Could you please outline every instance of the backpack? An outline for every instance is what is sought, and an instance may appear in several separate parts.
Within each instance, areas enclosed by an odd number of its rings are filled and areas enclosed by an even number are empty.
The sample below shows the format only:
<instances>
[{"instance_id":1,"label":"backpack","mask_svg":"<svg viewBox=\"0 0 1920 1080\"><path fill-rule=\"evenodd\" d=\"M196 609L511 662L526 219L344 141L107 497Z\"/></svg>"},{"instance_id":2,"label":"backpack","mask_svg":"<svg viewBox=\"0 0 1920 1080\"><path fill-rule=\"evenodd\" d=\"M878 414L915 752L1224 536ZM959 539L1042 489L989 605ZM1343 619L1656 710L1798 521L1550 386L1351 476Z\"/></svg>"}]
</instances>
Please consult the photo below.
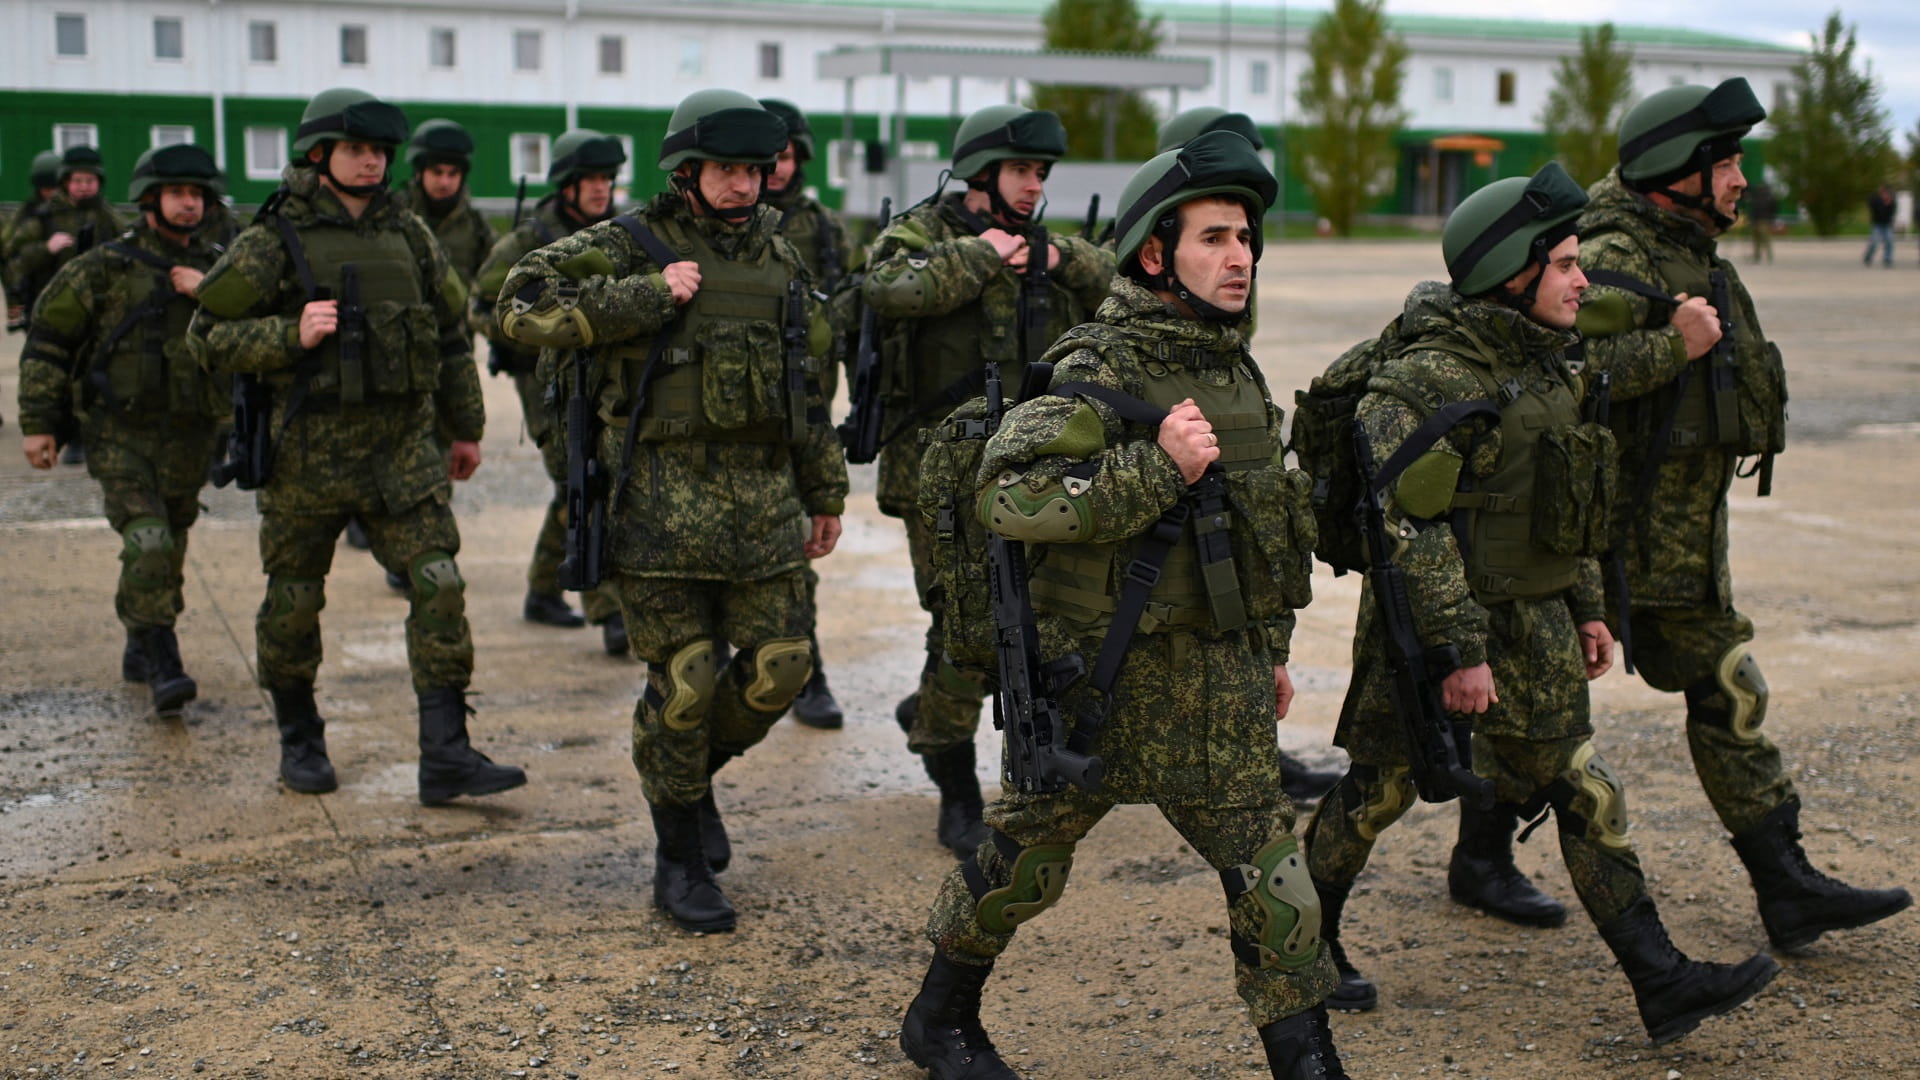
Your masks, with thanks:
<instances>
[{"instance_id":1,"label":"backpack","mask_svg":"<svg viewBox=\"0 0 1920 1080\"><path fill-rule=\"evenodd\" d=\"M934 540L929 553L931 587L929 600L938 612L949 660L962 671L996 673L995 626L988 563L988 529L976 513L977 479L988 436L988 406L984 396L967 400L937 424L921 433L923 448L916 505Z\"/></svg>"}]
</instances>

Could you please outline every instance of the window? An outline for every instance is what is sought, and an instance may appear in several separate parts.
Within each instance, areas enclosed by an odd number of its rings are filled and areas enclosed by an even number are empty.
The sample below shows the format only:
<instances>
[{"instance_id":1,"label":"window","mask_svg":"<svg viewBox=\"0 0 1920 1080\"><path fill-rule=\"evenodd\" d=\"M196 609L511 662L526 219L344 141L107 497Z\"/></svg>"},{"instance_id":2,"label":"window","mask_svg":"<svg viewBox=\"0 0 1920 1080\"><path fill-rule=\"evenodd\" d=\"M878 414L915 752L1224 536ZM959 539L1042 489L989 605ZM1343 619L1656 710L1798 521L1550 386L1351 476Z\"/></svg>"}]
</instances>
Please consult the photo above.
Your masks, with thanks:
<instances>
[{"instance_id":1,"label":"window","mask_svg":"<svg viewBox=\"0 0 1920 1080\"><path fill-rule=\"evenodd\" d=\"M1270 65L1265 61L1256 61L1250 64L1249 73L1249 92L1254 95L1266 95L1269 91Z\"/></svg>"},{"instance_id":2,"label":"window","mask_svg":"<svg viewBox=\"0 0 1920 1080\"><path fill-rule=\"evenodd\" d=\"M84 15L76 14L55 14L56 55L63 57L85 57L87 53L86 19Z\"/></svg>"},{"instance_id":3,"label":"window","mask_svg":"<svg viewBox=\"0 0 1920 1080\"><path fill-rule=\"evenodd\" d=\"M683 78L698 78L704 74L704 41L693 38L681 38L679 44L677 74Z\"/></svg>"},{"instance_id":4,"label":"window","mask_svg":"<svg viewBox=\"0 0 1920 1080\"><path fill-rule=\"evenodd\" d=\"M279 178L287 163L287 140L286 129L282 127L248 127L245 132L245 167L248 178L258 180L271 180Z\"/></svg>"},{"instance_id":5,"label":"window","mask_svg":"<svg viewBox=\"0 0 1920 1080\"><path fill-rule=\"evenodd\" d=\"M601 74L621 74L624 70L624 38L617 35L606 35L598 38L598 69Z\"/></svg>"},{"instance_id":6,"label":"window","mask_svg":"<svg viewBox=\"0 0 1920 1080\"><path fill-rule=\"evenodd\" d=\"M174 17L158 17L153 20L154 57L161 60L179 60L184 58L184 33L182 20Z\"/></svg>"},{"instance_id":7,"label":"window","mask_svg":"<svg viewBox=\"0 0 1920 1080\"><path fill-rule=\"evenodd\" d=\"M76 146L98 147L97 125L89 123L64 123L54 125L54 150L62 152Z\"/></svg>"},{"instance_id":8,"label":"window","mask_svg":"<svg viewBox=\"0 0 1920 1080\"><path fill-rule=\"evenodd\" d=\"M368 38L366 25L342 25L340 29L340 63L344 66L365 66L368 61Z\"/></svg>"},{"instance_id":9,"label":"window","mask_svg":"<svg viewBox=\"0 0 1920 1080\"><path fill-rule=\"evenodd\" d=\"M762 43L759 47L759 78L767 80L778 80L781 75L781 47L779 43Z\"/></svg>"},{"instance_id":10,"label":"window","mask_svg":"<svg viewBox=\"0 0 1920 1080\"><path fill-rule=\"evenodd\" d=\"M541 66L541 33L536 30L516 30L513 35L514 57L514 68L520 71L538 71Z\"/></svg>"},{"instance_id":11,"label":"window","mask_svg":"<svg viewBox=\"0 0 1920 1080\"><path fill-rule=\"evenodd\" d=\"M524 175L536 182L543 181L547 173L549 137L541 133L516 133L510 136L509 158L510 168L509 179L516 181Z\"/></svg>"},{"instance_id":12,"label":"window","mask_svg":"<svg viewBox=\"0 0 1920 1080\"><path fill-rule=\"evenodd\" d=\"M454 28L429 28L429 62L432 67L442 69L450 69L456 66L456 41Z\"/></svg>"},{"instance_id":13,"label":"window","mask_svg":"<svg viewBox=\"0 0 1920 1080\"><path fill-rule=\"evenodd\" d=\"M256 63L275 63L277 59L277 32L275 23L264 21L252 21L248 25L249 60Z\"/></svg>"},{"instance_id":14,"label":"window","mask_svg":"<svg viewBox=\"0 0 1920 1080\"><path fill-rule=\"evenodd\" d=\"M155 148L179 144L191 144L194 139L194 128L190 125L153 125L150 129L150 147Z\"/></svg>"},{"instance_id":15,"label":"window","mask_svg":"<svg viewBox=\"0 0 1920 1080\"><path fill-rule=\"evenodd\" d=\"M1497 72L1497 103L1503 105L1514 104L1516 97L1516 89L1517 79L1514 71L1504 69Z\"/></svg>"},{"instance_id":16,"label":"window","mask_svg":"<svg viewBox=\"0 0 1920 1080\"><path fill-rule=\"evenodd\" d=\"M1433 72L1433 97L1438 102L1452 102L1454 93L1454 80L1451 68L1445 67L1436 67Z\"/></svg>"}]
</instances>

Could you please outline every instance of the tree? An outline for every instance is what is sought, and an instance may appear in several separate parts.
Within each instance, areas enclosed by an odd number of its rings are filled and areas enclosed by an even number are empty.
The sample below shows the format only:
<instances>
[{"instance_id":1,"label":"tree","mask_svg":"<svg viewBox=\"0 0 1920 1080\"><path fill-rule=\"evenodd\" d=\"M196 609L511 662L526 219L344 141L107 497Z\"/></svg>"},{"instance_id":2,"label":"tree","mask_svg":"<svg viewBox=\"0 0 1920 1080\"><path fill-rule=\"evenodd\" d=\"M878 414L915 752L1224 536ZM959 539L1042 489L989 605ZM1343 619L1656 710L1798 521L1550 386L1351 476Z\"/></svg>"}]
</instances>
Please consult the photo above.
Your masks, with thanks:
<instances>
[{"instance_id":1,"label":"tree","mask_svg":"<svg viewBox=\"0 0 1920 1080\"><path fill-rule=\"evenodd\" d=\"M1074 140L1087 139L1099 132L1099 157L1104 160L1144 160L1155 154L1159 118L1140 92L1098 87L1058 86L1035 83L1034 92L1035 107L1055 111ZM1143 17L1134 0L1056 0L1044 16L1046 48L1150 55L1159 47L1161 16ZM1091 148L1082 143L1078 149L1084 156Z\"/></svg>"},{"instance_id":2,"label":"tree","mask_svg":"<svg viewBox=\"0 0 1920 1080\"><path fill-rule=\"evenodd\" d=\"M1787 102L1770 117L1775 134L1767 155L1793 197L1803 206L1818 235L1834 235L1844 215L1857 211L1888 174L1895 159L1884 110L1879 105L1880 90L1869 63L1855 69L1855 29L1844 25L1837 10L1830 14L1822 32L1814 38L1812 52L1795 68Z\"/></svg>"},{"instance_id":3,"label":"tree","mask_svg":"<svg viewBox=\"0 0 1920 1080\"><path fill-rule=\"evenodd\" d=\"M1618 46L1614 26L1609 22L1581 32L1578 53L1561 57L1556 65L1555 82L1539 120L1555 146L1559 162L1576 181L1585 186L1605 176L1618 161L1618 128L1633 97L1632 51Z\"/></svg>"},{"instance_id":4,"label":"tree","mask_svg":"<svg viewBox=\"0 0 1920 1080\"><path fill-rule=\"evenodd\" d=\"M1338 235L1346 235L1369 200L1392 187L1395 159L1392 138L1408 117L1398 105L1408 50L1403 40L1389 34L1382 10L1384 0L1336 0L1333 9L1312 29L1307 50L1312 59L1298 86L1303 122L1288 134L1295 148L1293 167L1310 191L1317 211Z\"/></svg>"}]
</instances>

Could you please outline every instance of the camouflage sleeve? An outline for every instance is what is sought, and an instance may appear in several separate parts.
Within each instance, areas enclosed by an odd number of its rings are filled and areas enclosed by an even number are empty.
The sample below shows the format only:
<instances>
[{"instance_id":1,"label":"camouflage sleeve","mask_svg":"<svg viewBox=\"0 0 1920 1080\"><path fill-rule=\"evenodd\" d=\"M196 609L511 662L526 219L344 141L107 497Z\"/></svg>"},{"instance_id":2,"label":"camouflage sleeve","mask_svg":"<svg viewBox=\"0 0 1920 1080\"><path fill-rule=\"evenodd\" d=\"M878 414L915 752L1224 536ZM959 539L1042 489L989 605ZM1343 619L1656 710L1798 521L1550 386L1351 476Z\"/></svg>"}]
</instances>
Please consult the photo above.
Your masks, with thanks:
<instances>
[{"instance_id":1,"label":"camouflage sleeve","mask_svg":"<svg viewBox=\"0 0 1920 1080\"><path fill-rule=\"evenodd\" d=\"M676 308L663 274L621 225L609 221L585 228L522 257L510 270L497 298L504 333L525 346L562 348L614 342L652 335L674 317Z\"/></svg>"},{"instance_id":2,"label":"camouflage sleeve","mask_svg":"<svg viewBox=\"0 0 1920 1080\"><path fill-rule=\"evenodd\" d=\"M1158 443L1152 430L1125 422L1106 404L1087 398L1044 395L1011 408L986 448L977 480L982 489L978 511L984 523L1009 538L1037 542L1103 543L1123 540L1142 533L1180 499L1186 487L1178 468ZM1089 348L1070 354L1054 368L1053 385L1079 381L1099 383L1138 396L1139 387L1128 386Z\"/></svg>"},{"instance_id":3,"label":"camouflage sleeve","mask_svg":"<svg viewBox=\"0 0 1920 1080\"><path fill-rule=\"evenodd\" d=\"M478 253L476 264L462 268L464 278L470 282L476 280L479 269L494 245L500 237L487 215L477 208L472 208L469 215L473 222L474 244L473 250Z\"/></svg>"},{"instance_id":4,"label":"camouflage sleeve","mask_svg":"<svg viewBox=\"0 0 1920 1080\"><path fill-rule=\"evenodd\" d=\"M937 240L919 217L911 215L893 224L875 243L869 255L862 295L882 318L912 318L934 316L953 311L978 298L989 280L1001 271L1004 263L990 241L974 236L959 236Z\"/></svg>"},{"instance_id":5,"label":"camouflage sleeve","mask_svg":"<svg viewBox=\"0 0 1920 1080\"><path fill-rule=\"evenodd\" d=\"M1273 664L1284 666L1289 662L1291 637L1297 623L1297 615L1289 609L1268 620L1265 625L1265 633Z\"/></svg>"},{"instance_id":6,"label":"camouflage sleeve","mask_svg":"<svg viewBox=\"0 0 1920 1080\"><path fill-rule=\"evenodd\" d=\"M95 336L95 300L104 284L92 279L98 260L85 256L73 260L55 274L35 306L20 361L18 397L19 420L23 435L52 435L71 411L71 386L88 345Z\"/></svg>"},{"instance_id":7,"label":"camouflage sleeve","mask_svg":"<svg viewBox=\"0 0 1920 1080\"><path fill-rule=\"evenodd\" d=\"M816 375L806 379L807 438L795 457L795 475L804 508L809 515L843 515L849 482L843 447L831 422L828 402L823 398L822 383ZM830 363L834 336L829 305L820 301L809 291L807 306L808 320L808 355L820 364ZM784 237L775 237L776 251L804 284L811 278L798 251Z\"/></svg>"},{"instance_id":8,"label":"camouflage sleeve","mask_svg":"<svg viewBox=\"0 0 1920 1080\"><path fill-rule=\"evenodd\" d=\"M1646 395L1677 378L1689 360L1679 331L1666 323L1667 310L1656 311L1654 302L1638 294L1608 286L1594 286L1584 295L1577 325L1585 339L1585 371L1611 373L1611 395L1616 402ZM1589 243L1583 242L1580 254L1581 269L1615 271L1659 288L1662 282L1650 258L1620 234L1606 234Z\"/></svg>"},{"instance_id":9,"label":"camouflage sleeve","mask_svg":"<svg viewBox=\"0 0 1920 1080\"><path fill-rule=\"evenodd\" d=\"M196 296L201 303L188 329L188 342L207 369L248 375L290 369L303 354L299 344L299 314L303 307L296 286L287 280L288 264L281 238L271 223L251 224L206 275Z\"/></svg>"},{"instance_id":10,"label":"camouflage sleeve","mask_svg":"<svg viewBox=\"0 0 1920 1080\"><path fill-rule=\"evenodd\" d=\"M524 255L533 248L533 236L528 229L515 229L503 235L491 245L477 272L469 303L468 319L470 328L497 346L510 347L515 345L499 327L497 300L509 273Z\"/></svg>"},{"instance_id":11,"label":"camouflage sleeve","mask_svg":"<svg viewBox=\"0 0 1920 1080\"><path fill-rule=\"evenodd\" d=\"M1604 588L1602 572L1598 559L1587 559L1581 561L1578 579L1567 595L1569 608L1576 625L1605 619Z\"/></svg>"},{"instance_id":12,"label":"camouflage sleeve","mask_svg":"<svg viewBox=\"0 0 1920 1080\"><path fill-rule=\"evenodd\" d=\"M472 351L472 335L466 324L467 288L429 226L417 214L405 217L409 243L414 252L425 295L430 295L437 327L441 369L439 383L434 394L436 415L446 433L456 441L478 441L483 435L485 414L483 399Z\"/></svg>"},{"instance_id":13,"label":"camouflage sleeve","mask_svg":"<svg viewBox=\"0 0 1920 1080\"><path fill-rule=\"evenodd\" d=\"M1108 294L1116 267L1115 253L1078 237L1069 235L1056 235L1051 240L1061 253L1061 260L1054 273L1061 285L1073 294L1086 311L1096 311Z\"/></svg>"},{"instance_id":14,"label":"camouflage sleeve","mask_svg":"<svg viewBox=\"0 0 1920 1080\"><path fill-rule=\"evenodd\" d=\"M18 289L46 273L52 262L52 256L46 249L47 238L41 218L28 216L15 230L9 240L5 256L6 278L13 288Z\"/></svg>"}]
</instances>

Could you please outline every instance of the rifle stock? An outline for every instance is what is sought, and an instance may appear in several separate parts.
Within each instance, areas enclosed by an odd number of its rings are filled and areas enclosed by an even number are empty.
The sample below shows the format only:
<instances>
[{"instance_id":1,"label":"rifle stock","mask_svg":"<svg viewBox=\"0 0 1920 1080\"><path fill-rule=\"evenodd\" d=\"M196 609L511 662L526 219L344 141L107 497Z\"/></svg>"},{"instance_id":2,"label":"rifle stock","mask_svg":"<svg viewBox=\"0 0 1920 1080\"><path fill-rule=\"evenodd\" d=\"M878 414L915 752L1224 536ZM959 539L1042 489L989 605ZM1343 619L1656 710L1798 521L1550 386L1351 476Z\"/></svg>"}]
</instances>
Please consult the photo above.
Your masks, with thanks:
<instances>
[{"instance_id":1,"label":"rifle stock","mask_svg":"<svg viewBox=\"0 0 1920 1080\"><path fill-rule=\"evenodd\" d=\"M603 470L590 442L595 415L588 397L588 362L584 350L572 351L573 385L566 404L566 432L567 474L565 498L565 543L563 559L557 572L561 588L578 591L596 588L602 579L607 509Z\"/></svg>"},{"instance_id":2,"label":"rifle stock","mask_svg":"<svg viewBox=\"0 0 1920 1080\"><path fill-rule=\"evenodd\" d=\"M849 390L850 413L837 430L850 464L867 464L876 460L880 447L882 419L881 353L877 312L863 303L860 326L860 342ZM879 233L884 233L891 220L891 198L882 201L878 224Z\"/></svg>"}]
</instances>

